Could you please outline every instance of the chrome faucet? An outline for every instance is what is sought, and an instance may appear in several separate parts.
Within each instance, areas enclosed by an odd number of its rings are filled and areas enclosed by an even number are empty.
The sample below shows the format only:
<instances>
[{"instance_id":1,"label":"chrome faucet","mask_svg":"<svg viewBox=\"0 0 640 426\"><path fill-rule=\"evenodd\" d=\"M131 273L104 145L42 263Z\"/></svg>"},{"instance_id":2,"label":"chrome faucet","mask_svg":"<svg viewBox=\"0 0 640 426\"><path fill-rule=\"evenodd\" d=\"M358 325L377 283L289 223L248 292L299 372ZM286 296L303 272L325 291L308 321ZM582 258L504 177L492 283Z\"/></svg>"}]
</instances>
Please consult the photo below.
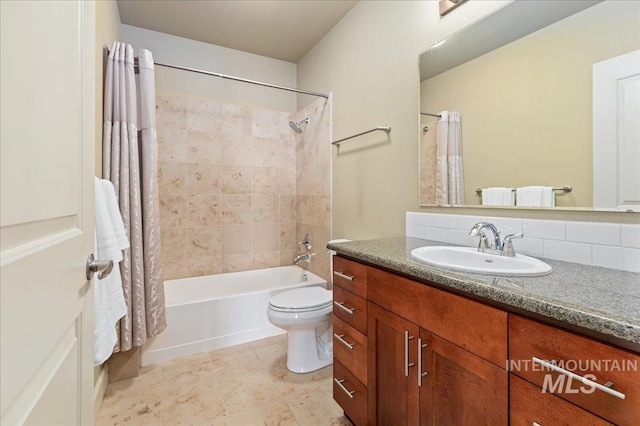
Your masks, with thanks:
<instances>
[{"instance_id":1,"label":"chrome faucet","mask_svg":"<svg viewBox=\"0 0 640 426\"><path fill-rule=\"evenodd\" d=\"M302 254L298 254L294 259L292 263L293 265L297 265L302 262L306 262L306 263L310 264L311 256L309 253L300 253Z\"/></svg>"},{"instance_id":2,"label":"chrome faucet","mask_svg":"<svg viewBox=\"0 0 640 426\"><path fill-rule=\"evenodd\" d=\"M489 247L488 248L502 251L502 243L500 239L500 233L494 225L490 223L486 222L478 222L473 226L469 232L469 235L474 236L480 237L480 242L478 247L479 251L483 251L487 248L486 246L486 235L482 232L485 228L489 229L493 233L494 239L494 245Z\"/></svg>"}]
</instances>

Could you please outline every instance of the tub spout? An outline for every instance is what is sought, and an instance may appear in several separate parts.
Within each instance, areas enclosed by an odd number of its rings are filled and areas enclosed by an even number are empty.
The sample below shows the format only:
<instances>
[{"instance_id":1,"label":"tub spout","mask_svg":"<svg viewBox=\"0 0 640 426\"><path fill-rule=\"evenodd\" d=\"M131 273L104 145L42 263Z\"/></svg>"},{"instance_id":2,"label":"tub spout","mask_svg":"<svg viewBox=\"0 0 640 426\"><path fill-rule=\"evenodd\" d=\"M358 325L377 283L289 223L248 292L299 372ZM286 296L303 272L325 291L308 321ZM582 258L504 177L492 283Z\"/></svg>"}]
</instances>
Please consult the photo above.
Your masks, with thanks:
<instances>
[{"instance_id":1,"label":"tub spout","mask_svg":"<svg viewBox=\"0 0 640 426\"><path fill-rule=\"evenodd\" d=\"M298 254L294 259L292 263L293 265L297 265L302 262L310 263L311 257L311 255L307 253L302 253L304 254Z\"/></svg>"}]
</instances>

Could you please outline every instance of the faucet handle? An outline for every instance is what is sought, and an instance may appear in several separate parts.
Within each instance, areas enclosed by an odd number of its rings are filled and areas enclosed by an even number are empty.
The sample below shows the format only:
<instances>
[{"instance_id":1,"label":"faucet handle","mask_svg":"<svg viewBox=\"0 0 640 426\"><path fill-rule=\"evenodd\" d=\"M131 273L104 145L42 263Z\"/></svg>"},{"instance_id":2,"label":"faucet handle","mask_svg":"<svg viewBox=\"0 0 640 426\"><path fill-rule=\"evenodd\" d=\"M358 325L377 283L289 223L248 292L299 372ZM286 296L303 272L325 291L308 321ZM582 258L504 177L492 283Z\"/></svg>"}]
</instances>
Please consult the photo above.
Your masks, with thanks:
<instances>
[{"instance_id":1,"label":"faucet handle","mask_svg":"<svg viewBox=\"0 0 640 426\"><path fill-rule=\"evenodd\" d=\"M479 240L478 244L478 248L477 248L479 252L483 252L487 249L491 248L487 238L484 232L479 232L481 233L478 233Z\"/></svg>"},{"instance_id":2,"label":"faucet handle","mask_svg":"<svg viewBox=\"0 0 640 426\"><path fill-rule=\"evenodd\" d=\"M503 240L503 248L501 254L508 257L515 257L516 254L513 246L512 239L517 238L524 238L524 233L515 233L511 234L505 236Z\"/></svg>"}]
</instances>

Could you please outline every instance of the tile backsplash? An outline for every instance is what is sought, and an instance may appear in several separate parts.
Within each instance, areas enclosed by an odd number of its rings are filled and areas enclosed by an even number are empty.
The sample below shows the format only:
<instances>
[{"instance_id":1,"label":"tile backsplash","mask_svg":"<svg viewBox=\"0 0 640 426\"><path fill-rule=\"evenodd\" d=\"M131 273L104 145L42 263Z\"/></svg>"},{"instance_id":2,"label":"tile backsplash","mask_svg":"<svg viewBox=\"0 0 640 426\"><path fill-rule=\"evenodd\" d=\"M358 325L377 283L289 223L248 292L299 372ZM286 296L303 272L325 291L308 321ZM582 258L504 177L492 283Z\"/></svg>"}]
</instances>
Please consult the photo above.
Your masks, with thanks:
<instances>
[{"instance_id":1,"label":"tile backsplash","mask_svg":"<svg viewBox=\"0 0 640 426\"><path fill-rule=\"evenodd\" d=\"M532 256L636 272L640 272L640 225L608 223L528 219L406 212L406 236L444 242L453 244L473 247L477 246L477 238L469 236L468 232L475 223L482 221L493 223L504 236L513 233L524 232L525 238L513 240L516 252Z\"/></svg>"}]
</instances>

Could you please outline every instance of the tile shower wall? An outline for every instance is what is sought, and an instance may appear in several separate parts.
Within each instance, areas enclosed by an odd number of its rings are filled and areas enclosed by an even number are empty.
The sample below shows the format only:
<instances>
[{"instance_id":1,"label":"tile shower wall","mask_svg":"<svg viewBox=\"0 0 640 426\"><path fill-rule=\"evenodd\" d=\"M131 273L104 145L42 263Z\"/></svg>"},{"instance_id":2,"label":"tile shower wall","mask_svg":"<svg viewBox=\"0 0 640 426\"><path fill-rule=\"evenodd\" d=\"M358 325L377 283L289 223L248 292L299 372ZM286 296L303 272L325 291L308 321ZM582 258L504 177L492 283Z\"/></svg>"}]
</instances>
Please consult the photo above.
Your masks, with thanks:
<instances>
[{"instance_id":1,"label":"tile shower wall","mask_svg":"<svg viewBox=\"0 0 640 426\"><path fill-rule=\"evenodd\" d=\"M524 232L525 239L512 240L517 253L564 261L636 272L640 272L640 225L626 224L525 219L513 218L434 214L406 212L406 236L450 243L465 246L477 246L477 239L467 234L474 224L481 221L487 221L496 225L503 235Z\"/></svg>"},{"instance_id":2,"label":"tile shower wall","mask_svg":"<svg viewBox=\"0 0 640 426\"><path fill-rule=\"evenodd\" d=\"M159 92L156 101L159 154L159 182L163 261L166 279L189 277L264 268L290 264L296 253L297 237L297 208L300 204L296 191L296 166L298 158L305 163L305 155L300 156L296 145L302 142L289 127L288 122L294 118L294 114Z\"/></svg>"},{"instance_id":3,"label":"tile shower wall","mask_svg":"<svg viewBox=\"0 0 640 426\"><path fill-rule=\"evenodd\" d=\"M301 241L307 233L312 236L313 256L308 269L329 281L330 261L327 251L326 246L331 237L331 148L331 100L320 98L296 113L295 118L296 123L308 117L310 121L309 126L302 125L304 132L300 134L295 134L296 144L296 240Z\"/></svg>"}]
</instances>

